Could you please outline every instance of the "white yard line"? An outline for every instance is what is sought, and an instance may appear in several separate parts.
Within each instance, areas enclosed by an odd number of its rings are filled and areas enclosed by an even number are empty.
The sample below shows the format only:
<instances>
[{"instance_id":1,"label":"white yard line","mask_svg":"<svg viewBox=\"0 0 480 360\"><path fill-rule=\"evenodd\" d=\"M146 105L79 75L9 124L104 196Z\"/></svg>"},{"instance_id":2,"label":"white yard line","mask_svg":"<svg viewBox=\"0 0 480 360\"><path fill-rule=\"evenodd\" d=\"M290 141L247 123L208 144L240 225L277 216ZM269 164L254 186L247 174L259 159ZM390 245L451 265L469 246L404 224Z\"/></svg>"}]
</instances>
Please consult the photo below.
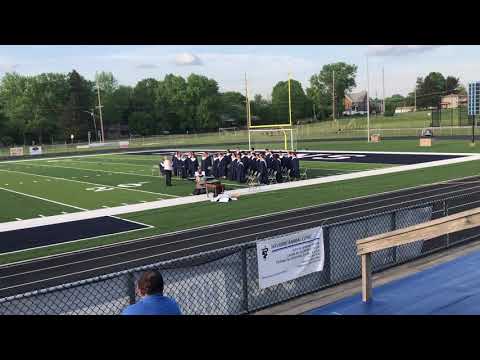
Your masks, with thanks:
<instances>
[{"instance_id":1,"label":"white yard line","mask_svg":"<svg viewBox=\"0 0 480 360\"><path fill-rule=\"evenodd\" d=\"M0 186L0 190L2 190L20 195L26 196L29 197L48 202L53 203L60 205L77 209L83 211L87 211L87 209L82 208L75 206L59 202L49 199L44 198L37 196L8 189L1 187ZM0 225L1 227L1 223Z\"/></svg>"},{"instance_id":2,"label":"white yard line","mask_svg":"<svg viewBox=\"0 0 480 360\"><path fill-rule=\"evenodd\" d=\"M67 162L79 163L84 164L99 164L108 165L110 164L115 165L130 166L134 166L148 168L148 169L152 167L154 165L159 165L157 164L146 165L127 163L122 163L106 161L105 162L97 161L83 161L77 160L79 161L73 160L68 161L64 160L61 160L60 163Z\"/></svg>"},{"instance_id":3,"label":"white yard line","mask_svg":"<svg viewBox=\"0 0 480 360\"><path fill-rule=\"evenodd\" d=\"M115 188L121 190L132 191L146 193L156 195L167 196L177 198L180 196L147 191L129 188L123 188L118 186L112 185L89 182L76 180L65 178L51 176L35 174L14 170L12 170L0 169L0 171L14 173L18 173L33 176L35 176L47 178L67 181L86 184L99 186L110 187Z\"/></svg>"},{"instance_id":4,"label":"white yard line","mask_svg":"<svg viewBox=\"0 0 480 360\"><path fill-rule=\"evenodd\" d=\"M157 176L140 174L136 173L130 173L124 172L112 171L97 169L90 169L77 167L73 167L56 165L51 165L31 164L21 164L19 165L32 166L41 167L56 168L60 168L77 170L98 172L102 172L112 174L128 175L133 176L138 176L156 178L160 178Z\"/></svg>"}]
</instances>

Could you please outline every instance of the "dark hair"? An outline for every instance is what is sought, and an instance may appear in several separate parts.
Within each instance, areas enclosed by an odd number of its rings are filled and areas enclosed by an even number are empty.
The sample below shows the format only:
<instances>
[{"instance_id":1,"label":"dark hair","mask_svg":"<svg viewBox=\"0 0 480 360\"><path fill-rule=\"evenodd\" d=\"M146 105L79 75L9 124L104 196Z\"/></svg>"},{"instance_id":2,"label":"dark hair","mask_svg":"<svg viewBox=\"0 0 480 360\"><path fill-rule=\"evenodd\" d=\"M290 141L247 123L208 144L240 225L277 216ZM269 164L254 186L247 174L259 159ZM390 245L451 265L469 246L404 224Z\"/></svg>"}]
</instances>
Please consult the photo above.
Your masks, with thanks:
<instances>
[{"instance_id":1,"label":"dark hair","mask_svg":"<svg viewBox=\"0 0 480 360\"><path fill-rule=\"evenodd\" d=\"M158 294L163 294L164 287L164 283L163 278L159 271L155 270L151 270L143 273L138 281L138 287L141 291L147 295Z\"/></svg>"}]
</instances>

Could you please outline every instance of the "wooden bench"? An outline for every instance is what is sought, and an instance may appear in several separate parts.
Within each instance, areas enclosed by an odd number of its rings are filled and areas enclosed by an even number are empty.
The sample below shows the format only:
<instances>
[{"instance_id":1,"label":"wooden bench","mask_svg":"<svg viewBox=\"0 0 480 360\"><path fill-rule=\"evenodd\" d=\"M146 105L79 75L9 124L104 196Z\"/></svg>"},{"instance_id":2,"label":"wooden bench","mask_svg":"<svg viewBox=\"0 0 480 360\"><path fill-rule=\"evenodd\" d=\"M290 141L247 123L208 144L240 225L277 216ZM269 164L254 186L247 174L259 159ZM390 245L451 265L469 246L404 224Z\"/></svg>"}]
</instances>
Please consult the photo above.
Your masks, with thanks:
<instances>
[{"instance_id":1,"label":"wooden bench","mask_svg":"<svg viewBox=\"0 0 480 360\"><path fill-rule=\"evenodd\" d=\"M480 226L480 208L476 208L416 225L386 233L369 237L357 241L357 255L361 256L362 292L362 301L366 302L370 300L372 296L372 270L371 259L372 253L382 250L418 241L426 241L431 240L443 235Z\"/></svg>"}]
</instances>

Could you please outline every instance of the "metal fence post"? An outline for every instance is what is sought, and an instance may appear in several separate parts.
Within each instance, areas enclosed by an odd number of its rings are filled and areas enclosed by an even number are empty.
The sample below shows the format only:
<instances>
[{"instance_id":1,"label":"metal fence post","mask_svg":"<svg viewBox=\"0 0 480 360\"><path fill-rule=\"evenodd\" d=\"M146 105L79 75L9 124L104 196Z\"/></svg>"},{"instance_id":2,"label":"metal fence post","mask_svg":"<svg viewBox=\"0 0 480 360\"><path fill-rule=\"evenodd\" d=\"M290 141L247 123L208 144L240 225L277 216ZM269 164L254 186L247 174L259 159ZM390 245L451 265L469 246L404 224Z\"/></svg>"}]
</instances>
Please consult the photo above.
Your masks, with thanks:
<instances>
[{"instance_id":1,"label":"metal fence post","mask_svg":"<svg viewBox=\"0 0 480 360\"><path fill-rule=\"evenodd\" d=\"M448 216L448 209L447 202L445 199L443 202L443 212L445 217ZM450 243L450 235L448 232L446 235L446 247L449 247Z\"/></svg>"},{"instance_id":2,"label":"metal fence post","mask_svg":"<svg viewBox=\"0 0 480 360\"><path fill-rule=\"evenodd\" d=\"M393 210L392 215L392 225L391 230L393 231L397 229L396 216L397 212ZM391 247L392 254L391 252L392 259L392 263L396 263L397 259L397 246L396 246L392 248Z\"/></svg>"},{"instance_id":3,"label":"metal fence post","mask_svg":"<svg viewBox=\"0 0 480 360\"><path fill-rule=\"evenodd\" d=\"M325 226L323 235L324 241L324 251L325 255L324 256L324 267L323 271L325 274L327 283L331 285L331 267L330 246L330 226Z\"/></svg>"},{"instance_id":4,"label":"metal fence post","mask_svg":"<svg viewBox=\"0 0 480 360\"><path fill-rule=\"evenodd\" d=\"M126 277L127 281L127 290L129 298L129 304L135 304L136 300L135 281L134 274L132 273L128 273Z\"/></svg>"},{"instance_id":5,"label":"metal fence post","mask_svg":"<svg viewBox=\"0 0 480 360\"><path fill-rule=\"evenodd\" d=\"M241 251L242 267L242 272L243 294L243 304L244 308L247 313L249 312L248 290L248 282L247 261L247 248L248 247L244 246Z\"/></svg>"}]
</instances>

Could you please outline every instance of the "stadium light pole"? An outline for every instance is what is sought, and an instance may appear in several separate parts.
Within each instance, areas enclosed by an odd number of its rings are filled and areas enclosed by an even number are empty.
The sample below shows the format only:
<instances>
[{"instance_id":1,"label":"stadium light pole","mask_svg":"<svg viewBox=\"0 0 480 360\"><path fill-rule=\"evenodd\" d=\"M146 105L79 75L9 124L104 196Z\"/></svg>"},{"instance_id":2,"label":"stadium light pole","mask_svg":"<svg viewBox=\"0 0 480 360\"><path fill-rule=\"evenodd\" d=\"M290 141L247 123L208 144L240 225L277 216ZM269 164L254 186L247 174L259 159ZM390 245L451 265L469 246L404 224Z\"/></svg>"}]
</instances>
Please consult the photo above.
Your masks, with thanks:
<instances>
[{"instance_id":1,"label":"stadium light pole","mask_svg":"<svg viewBox=\"0 0 480 360\"><path fill-rule=\"evenodd\" d=\"M367 142L370 142L370 115L369 96L369 92L370 94L369 87L369 79L368 54L366 57L367 65L366 69L367 73L367 138L368 136Z\"/></svg>"}]
</instances>

